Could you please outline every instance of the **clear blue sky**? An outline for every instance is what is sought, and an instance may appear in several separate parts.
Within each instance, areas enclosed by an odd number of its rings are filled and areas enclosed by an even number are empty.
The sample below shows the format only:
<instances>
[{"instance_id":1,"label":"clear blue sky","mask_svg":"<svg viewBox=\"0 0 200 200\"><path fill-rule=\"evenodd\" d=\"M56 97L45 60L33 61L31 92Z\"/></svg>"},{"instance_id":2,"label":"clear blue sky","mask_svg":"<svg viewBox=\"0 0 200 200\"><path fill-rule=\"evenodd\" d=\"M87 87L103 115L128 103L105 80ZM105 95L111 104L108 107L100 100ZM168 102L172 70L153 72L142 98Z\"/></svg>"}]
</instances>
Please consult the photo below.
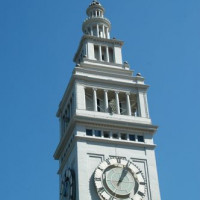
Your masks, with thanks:
<instances>
[{"instance_id":1,"label":"clear blue sky","mask_svg":"<svg viewBox=\"0 0 200 200\"><path fill-rule=\"evenodd\" d=\"M56 0L0 0L0 113L0 199L7 200L45 200L58 200L58 177L56 173L59 164L53 160L53 154L58 142L58 121L55 116L57 108L75 65L72 60L79 43L82 34L81 29L82 22L86 17L85 11L91 0ZM107 10L106 15L112 22L112 36L125 41L123 52L123 58L128 61L135 72L141 72L146 79L146 83L151 85L148 97L151 116L155 124L160 126L158 133L155 138L155 142L158 146L156 150L162 200L177 200L200 199L200 157L199 153L200 141L200 86L199 82L200 72L200 0L100 0Z\"/></svg>"}]
</instances>

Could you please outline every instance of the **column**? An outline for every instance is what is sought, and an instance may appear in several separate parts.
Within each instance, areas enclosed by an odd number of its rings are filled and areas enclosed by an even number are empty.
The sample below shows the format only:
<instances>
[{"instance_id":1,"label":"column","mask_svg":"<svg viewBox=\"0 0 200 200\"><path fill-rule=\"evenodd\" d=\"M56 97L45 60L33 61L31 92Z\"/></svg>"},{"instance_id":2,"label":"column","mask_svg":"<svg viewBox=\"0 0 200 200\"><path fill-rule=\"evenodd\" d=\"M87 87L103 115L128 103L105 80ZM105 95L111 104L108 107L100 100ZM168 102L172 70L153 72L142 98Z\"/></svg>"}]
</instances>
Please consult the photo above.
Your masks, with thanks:
<instances>
[{"instance_id":1,"label":"column","mask_svg":"<svg viewBox=\"0 0 200 200\"><path fill-rule=\"evenodd\" d=\"M140 98L141 100L140 95L138 91L137 98L137 113L136 113L138 117L141 117L142 116L141 107Z\"/></svg>"},{"instance_id":2,"label":"column","mask_svg":"<svg viewBox=\"0 0 200 200\"><path fill-rule=\"evenodd\" d=\"M99 60L102 61L102 49L100 44L99 47Z\"/></svg>"},{"instance_id":3,"label":"column","mask_svg":"<svg viewBox=\"0 0 200 200\"><path fill-rule=\"evenodd\" d=\"M93 88L93 101L94 111L97 111L97 89L95 88Z\"/></svg>"},{"instance_id":4,"label":"column","mask_svg":"<svg viewBox=\"0 0 200 200\"><path fill-rule=\"evenodd\" d=\"M107 29L107 38L110 39L110 34L108 30L108 27Z\"/></svg>"},{"instance_id":5,"label":"column","mask_svg":"<svg viewBox=\"0 0 200 200\"><path fill-rule=\"evenodd\" d=\"M97 9L95 12L95 17L97 17Z\"/></svg>"},{"instance_id":6,"label":"column","mask_svg":"<svg viewBox=\"0 0 200 200\"><path fill-rule=\"evenodd\" d=\"M99 37L99 24L97 24L97 37Z\"/></svg>"},{"instance_id":7,"label":"column","mask_svg":"<svg viewBox=\"0 0 200 200\"><path fill-rule=\"evenodd\" d=\"M109 49L107 45L106 48L106 61L109 62Z\"/></svg>"},{"instance_id":8,"label":"column","mask_svg":"<svg viewBox=\"0 0 200 200\"><path fill-rule=\"evenodd\" d=\"M109 28L105 27L105 38L109 39L108 38L108 29Z\"/></svg>"},{"instance_id":9,"label":"column","mask_svg":"<svg viewBox=\"0 0 200 200\"><path fill-rule=\"evenodd\" d=\"M116 100L116 108L117 114L120 114L120 110L119 99L119 92L115 92Z\"/></svg>"},{"instance_id":10,"label":"column","mask_svg":"<svg viewBox=\"0 0 200 200\"><path fill-rule=\"evenodd\" d=\"M101 37L105 38L105 27L104 24L102 30L103 28L103 36Z\"/></svg>"},{"instance_id":11,"label":"column","mask_svg":"<svg viewBox=\"0 0 200 200\"><path fill-rule=\"evenodd\" d=\"M138 115L141 117L147 118L149 117L148 108L147 100L146 95L146 91L138 91Z\"/></svg>"},{"instance_id":12,"label":"column","mask_svg":"<svg viewBox=\"0 0 200 200\"><path fill-rule=\"evenodd\" d=\"M105 112L108 112L108 91L106 90L104 90L104 96L105 108Z\"/></svg>"},{"instance_id":13,"label":"column","mask_svg":"<svg viewBox=\"0 0 200 200\"><path fill-rule=\"evenodd\" d=\"M90 29L91 27L91 36L93 36L93 27L91 25Z\"/></svg>"},{"instance_id":14,"label":"column","mask_svg":"<svg viewBox=\"0 0 200 200\"><path fill-rule=\"evenodd\" d=\"M127 105L127 113L130 117L131 115L131 111L130 98L130 93L126 93Z\"/></svg>"}]
</instances>

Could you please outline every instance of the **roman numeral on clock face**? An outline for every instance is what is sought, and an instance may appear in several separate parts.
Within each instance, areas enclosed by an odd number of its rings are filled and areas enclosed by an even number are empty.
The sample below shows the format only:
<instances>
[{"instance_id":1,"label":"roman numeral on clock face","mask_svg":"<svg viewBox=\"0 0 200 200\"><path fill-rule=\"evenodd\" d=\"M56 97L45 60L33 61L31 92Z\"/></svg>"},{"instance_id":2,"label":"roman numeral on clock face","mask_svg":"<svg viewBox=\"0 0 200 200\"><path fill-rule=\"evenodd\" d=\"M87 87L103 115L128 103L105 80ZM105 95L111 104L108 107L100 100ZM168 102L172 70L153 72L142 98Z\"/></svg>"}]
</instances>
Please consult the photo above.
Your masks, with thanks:
<instances>
[{"instance_id":1,"label":"roman numeral on clock face","mask_svg":"<svg viewBox=\"0 0 200 200\"><path fill-rule=\"evenodd\" d=\"M143 197L144 195L144 193L139 191L138 194Z\"/></svg>"},{"instance_id":2,"label":"roman numeral on clock face","mask_svg":"<svg viewBox=\"0 0 200 200\"><path fill-rule=\"evenodd\" d=\"M102 187L98 189L99 194L100 193L102 193L106 190Z\"/></svg>"},{"instance_id":3,"label":"roman numeral on clock face","mask_svg":"<svg viewBox=\"0 0 200 200\"><path fill-rule=\"evenodd\" d=\"M115 158L117 159L117 163L121 163L121 158L119 157Z\"/></svg>"},{"instance_id":4,"label":"roman numeral on clock face","mask_svg":"<svg viewBox=\"0 0 200 200\"><path fill-rule=\"evenodd\" d=\"M110 165L110 163L109 159L106 159L107 164Z\"/></svg>"},{"instance_id":5,"label":"roman numeral on clock face","mask_svg":"<svg viewBox=\"0 0 200 200\"><path fill-rule=\"evenodd\" d=\"M102 171L104 170L99 167L98 168L98 169Z\"/></svg>"},{"instance_id":6,"label":"roman numeral on clock face","mask_svg":"<svg viewBox=\"0 0 200 200\"><path fill-rule=\"evenodd\" d=\"M128 161L126 165L128 168L131 164L131 163L128 159Z\"/></svg>"},{"instance_id":7,"label":"roman numeral on clock face","mask_svg":"<svg viewBox=\"0 0 200 200\"><path fill-rule=\"evenodd\" d=\"M101 178L95 178L95 181L101 181Z\"/></svg>"}]
</instances>

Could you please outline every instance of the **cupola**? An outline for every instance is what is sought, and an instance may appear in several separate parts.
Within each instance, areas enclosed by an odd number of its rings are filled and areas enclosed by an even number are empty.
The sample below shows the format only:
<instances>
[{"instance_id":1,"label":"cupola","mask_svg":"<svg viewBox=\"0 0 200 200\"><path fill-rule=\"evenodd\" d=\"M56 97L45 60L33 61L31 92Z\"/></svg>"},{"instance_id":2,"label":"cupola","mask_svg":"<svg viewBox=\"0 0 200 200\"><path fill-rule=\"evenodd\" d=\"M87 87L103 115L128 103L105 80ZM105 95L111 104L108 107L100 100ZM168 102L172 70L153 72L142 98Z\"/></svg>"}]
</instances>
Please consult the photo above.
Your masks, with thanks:
<instances>
[{"instance_id":1,"label":"cupola","mask_svg":"<svg viewBox=\"0 0 200 200\"><path fill-rule=\"evenodd\" d=\"M104 16L105 10L101 4L97 1L93 1L89 6L87 10L86 9L86 13L88 17L84 22L82 28L84 34L98 37L110 39L110 35L111 25L110 21L106 18Z\"/></svg>"}]
</instances>

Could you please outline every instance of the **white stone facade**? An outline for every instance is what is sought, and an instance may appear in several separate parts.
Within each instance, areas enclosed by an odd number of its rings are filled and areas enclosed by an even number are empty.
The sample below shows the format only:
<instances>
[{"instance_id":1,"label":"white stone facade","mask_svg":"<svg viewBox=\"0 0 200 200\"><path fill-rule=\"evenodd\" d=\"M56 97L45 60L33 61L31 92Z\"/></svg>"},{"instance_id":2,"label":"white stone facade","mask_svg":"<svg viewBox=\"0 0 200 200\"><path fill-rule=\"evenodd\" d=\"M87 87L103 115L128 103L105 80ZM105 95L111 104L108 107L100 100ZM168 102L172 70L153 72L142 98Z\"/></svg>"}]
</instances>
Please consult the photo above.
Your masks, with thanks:
<instances>
[{"instance_id":1,"label":"white stone facade","mask_svg":"<svg viewBox=\"0 0 200 200\"><path fill-rule=\"evenodd\" d=\"M83 36L76 54L74 60L77 63L68 86L61 101L57 115L60 120L60 141L54 155L55 159L59 160L60 166L58 172L61 186L65 171L69 168L75 170L76 184L76 200L98 200L100 199L95 188L93 177L95 169L105 159L112 157L117 157L129 159L140 168L145 179L146 192L143 200L161 200L160 196L155 154L155 145L153 141L153 136L157 129L157 126L153 125L150 118L147 99L147 93L148 87L144 82L144 78L139 74L135 77L126 61L123 65L121 48L124 43L114 39L110 39L110 22L104 18L104 9L100 4L93 3L88 10L89 18L83 25L83 30L86 35ZM90 28L92 24L96 24L97 28L102 27L100 34L94 35L94 29ZM68 200L67 197L60 196L60 200Z\"/></svg>"}]
</instances>

